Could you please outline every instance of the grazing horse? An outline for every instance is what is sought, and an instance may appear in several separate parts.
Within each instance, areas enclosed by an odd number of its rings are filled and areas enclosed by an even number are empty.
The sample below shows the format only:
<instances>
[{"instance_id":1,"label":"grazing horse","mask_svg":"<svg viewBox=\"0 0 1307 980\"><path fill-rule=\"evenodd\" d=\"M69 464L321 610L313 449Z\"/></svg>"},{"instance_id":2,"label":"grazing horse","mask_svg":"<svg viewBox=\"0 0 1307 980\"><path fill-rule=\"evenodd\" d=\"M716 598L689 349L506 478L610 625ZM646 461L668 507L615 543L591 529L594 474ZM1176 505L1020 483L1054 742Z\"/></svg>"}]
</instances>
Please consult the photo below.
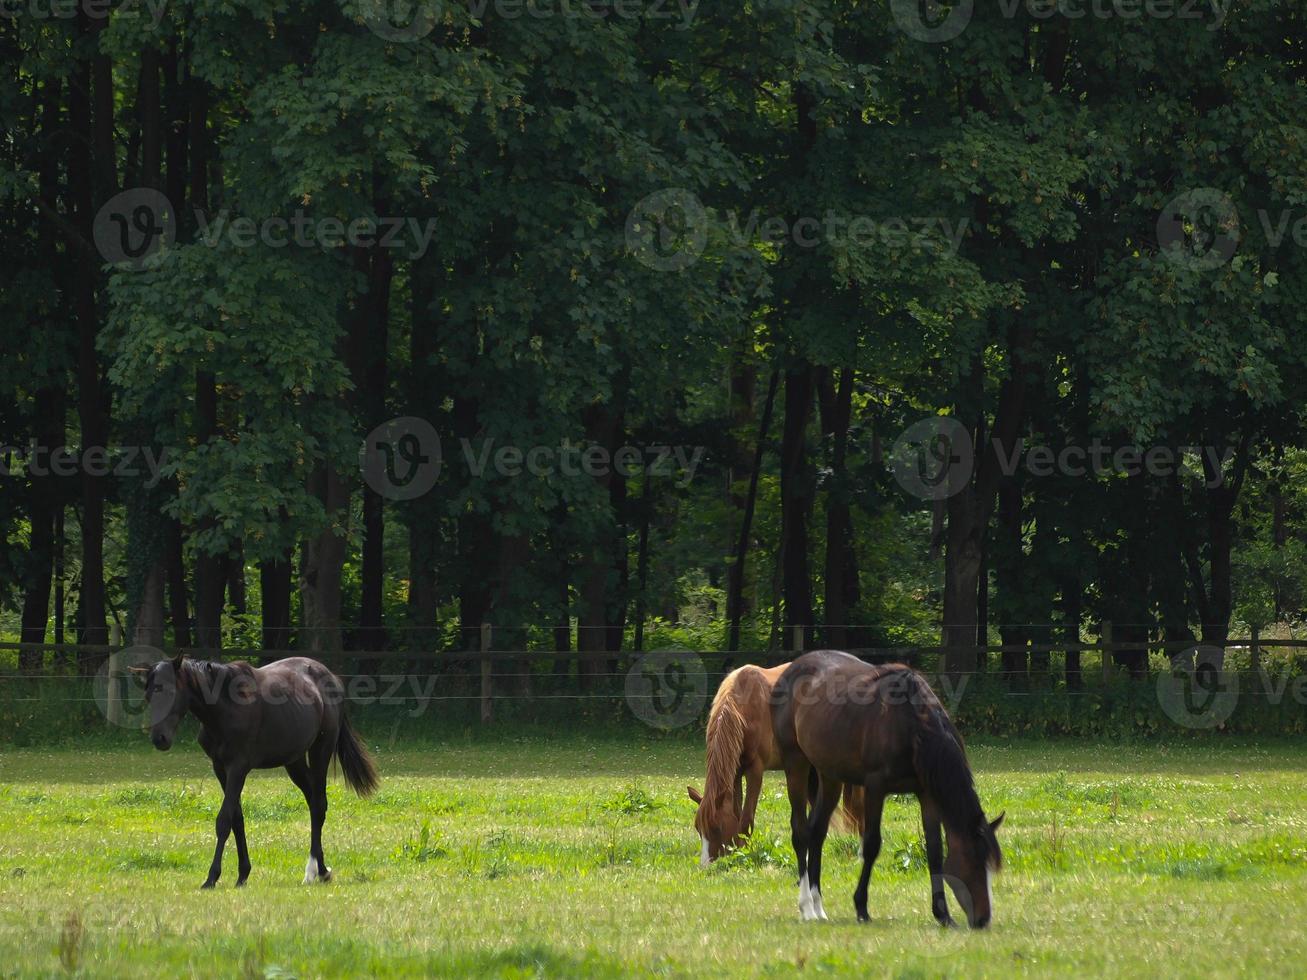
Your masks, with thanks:
<instances>
[{"instance_id":1,"label":"grazing horse","mask_svg":"<svg viewBox=\"0 0 1307 980\"><path fill-rule=\"evenodd\" d=\"M168 751L181 721L189 711L200 721L199 743L212 761L213 770L225 793L216 821L217 845L203 888L212 888L220 877L223 851L230 832L235 833L239 865L238 887L245 883L251 870L240 798L247 775L254 769L283 767L305 797L311 816L311 845L303 882L328 881L332 875L323 856L321 833L327 810L326 779L333 755L339 759L346 783L360 796L369 796L379 785L374 763L346 717L342 682L320 662L300 657L288 658L257 669L245 663L224 664L178 657L141 670L145 675L145 694L150 706L151 739L157 750Z\"/></svg>"},{"instance_id":2,"label":"grazing horse","mask_svg":"<svg viewBox=\"0 0 1307 980\"><path fill-rule=\"evenodd\" d=\"M822 849L830 818L839 799L841 782L861 784L865 790L866 821L861 872L853 899L858 921L869 921L867 901L870 873L881 844L880 828L884 799L890 793L913 793L919 798L932 891L932 913L942 925L953 926L943 887L947 881L973 928L984 928L991 919L990 871L1000 869L1003 857L995 834L1004 817L986 821L960 737L945 710L923 677L903 664L872 666L841 651L814 651L796 659L777 682L773 706L775 736L783 758L791 810L792 840L798 862L800 915L805 920L826 918L821 895ZM810 817L805 815L810 772L818 773L818 793ZM948 842L947 860L942 857L940 825Z\"/></svg>"},{"instance_id":3,"label":"grazing horse","mask_svg":"<svg viewBox=\"0 0 1307 980\"><path fill-rule=\"evenodd\" d=\"M731 848L738 847L752 832L764 771L783 769L781 756L772 731L771 698L776 682L790 665L786 663L768 669L747 664L729 673L721 684L710 709L706 735L707 773L703 795L692 786L687 788L690 799L696 804L695 826L701 839L700 864L705 867ZM861 836L863 830L862 789L858 786L845 788L843 813L844 821ZM747 791L741 793L742 777Z\"/></svg>"}]
</instances>

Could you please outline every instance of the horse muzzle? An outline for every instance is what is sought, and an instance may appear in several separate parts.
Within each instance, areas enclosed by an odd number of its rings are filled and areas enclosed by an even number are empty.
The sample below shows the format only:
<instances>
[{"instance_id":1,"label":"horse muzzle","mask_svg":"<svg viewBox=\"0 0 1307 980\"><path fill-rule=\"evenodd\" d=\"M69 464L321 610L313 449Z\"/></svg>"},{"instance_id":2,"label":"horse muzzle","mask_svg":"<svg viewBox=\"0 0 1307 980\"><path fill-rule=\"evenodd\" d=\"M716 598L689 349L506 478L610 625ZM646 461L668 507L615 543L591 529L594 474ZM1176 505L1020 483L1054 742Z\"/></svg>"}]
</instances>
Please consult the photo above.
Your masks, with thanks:
<instances>
[{"instance_id":1,"label":"horse muzzle","mask_svg":"<svg viewBox=\"0 0 1307 980\"><path fill-rule=\"evenodd\" d=\"M171 738L161 732L151 734L151 741L155 748L161 751L166 751L170 749L172 742Z\"/></svg>"}]
</instances>

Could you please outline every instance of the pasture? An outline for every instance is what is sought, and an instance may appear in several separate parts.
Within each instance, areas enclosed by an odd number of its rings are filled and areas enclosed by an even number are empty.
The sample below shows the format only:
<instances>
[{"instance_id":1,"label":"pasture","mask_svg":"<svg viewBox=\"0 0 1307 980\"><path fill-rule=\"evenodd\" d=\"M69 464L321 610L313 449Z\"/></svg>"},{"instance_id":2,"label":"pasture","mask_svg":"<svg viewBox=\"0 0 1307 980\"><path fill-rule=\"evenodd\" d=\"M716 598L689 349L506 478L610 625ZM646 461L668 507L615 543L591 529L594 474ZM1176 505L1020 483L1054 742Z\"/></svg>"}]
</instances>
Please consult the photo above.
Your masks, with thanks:
<instances>
[{"instance_id":1,"label":"pasture","mask_svg":"<svg viewBox=\"0 0 1307 980\"><path fill-rule=\"evenodd\" d=\"M835 835L828 844L825 892L830 923L799 923L782 778L768 774L754 843L706 870L699 869L686 783L703 784L702 746L692 737L599 739L528 732L373 746L384 782L376 798L357 800L333 775L324 841L333 883L300 885L308 843L308 817L302 797L281 771L254 774L245 788L245 813L254 871L246 888L235 890L234 847L216 892L201 892L221 793L188 727L171 753L154 753L142 735L97 742L90 749L0 751L0 976L16 975L304 977L358 975L627 976L782 975L964 976L1301 974L1307 931L1307 746L1213 738L1175 744L979 743L969 751L987 813L1008 812L1001 836L1008 866L994 884L994 925L988 932L942 931L932 921L915 801L894 798L886 807L884 847L872 879L870 925L855 924L851 896L857 870L854 839Z\"/></svg>"}]
</instances>

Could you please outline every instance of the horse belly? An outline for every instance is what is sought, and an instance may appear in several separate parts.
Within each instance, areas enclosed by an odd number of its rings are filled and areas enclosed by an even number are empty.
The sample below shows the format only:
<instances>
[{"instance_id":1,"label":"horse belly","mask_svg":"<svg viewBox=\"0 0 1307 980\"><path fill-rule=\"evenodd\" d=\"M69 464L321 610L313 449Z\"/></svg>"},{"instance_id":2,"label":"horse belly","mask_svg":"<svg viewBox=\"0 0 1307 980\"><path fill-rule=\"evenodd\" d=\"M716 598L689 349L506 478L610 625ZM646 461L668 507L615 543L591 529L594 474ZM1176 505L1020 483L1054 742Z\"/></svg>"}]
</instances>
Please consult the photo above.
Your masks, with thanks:
<instances>
[{"instance_id":1,"label":"horse belly","mask_svg":"<svg viewBox=\"0 0 1307 980\"><path fill-rule=\"evenodd\" d=\"M296 705L293 710L284 710L271 717L266 713L260 736L260 755L259 768L270 768L284 766L304 759L309 750L321 736L323 731L321 711L310 705Z\"/></svg>"},{"instance_id":2,"label":"horse belly","mask_svg":"<svg viewBox=\"0 0 1307 980\"><path fill-rule=\"evenodd\" d=\"M841 711L830 712L826 710L805 712L796 725L797 740L801 752L819 772L841 781L861 785L867 777L869 766L855 735L856 727L851 727Z\"/></svg>"}]
</instances>

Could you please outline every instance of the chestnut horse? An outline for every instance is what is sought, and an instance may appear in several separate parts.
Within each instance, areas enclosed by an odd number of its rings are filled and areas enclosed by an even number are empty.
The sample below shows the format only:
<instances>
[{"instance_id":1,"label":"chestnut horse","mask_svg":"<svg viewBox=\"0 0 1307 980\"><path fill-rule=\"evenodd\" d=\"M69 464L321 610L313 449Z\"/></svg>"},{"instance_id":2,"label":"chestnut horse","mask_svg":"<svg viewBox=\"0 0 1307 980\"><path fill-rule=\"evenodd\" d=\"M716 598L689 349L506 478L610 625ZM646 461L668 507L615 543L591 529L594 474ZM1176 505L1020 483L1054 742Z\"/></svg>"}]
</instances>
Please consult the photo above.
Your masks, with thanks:
<instances>
[{"instance_id":1,"label":"chestnut horse","mask_svg":"<svg viewBox=\"0 0 1307 980\"><path fill-rule=\"evenodd\" d=\"M203 888L213 888L220 877L223 853L229 834L234 832L239 864L237 886L244 885L251 870L240 798L247 776L252 769L283 767L307 800L311 821L311 843L303 882L328 881L332 877L322 852L321 833L327 810L327 774L333 756L339 760L346 784L360 796L369 796L379 784L374 763L346 717L342 681L320 662L301 657L287 658L257 669L245 663L224 664L178 657L142 670L151 720L150 737L157 750L168 751L183 717L190 712L200 721L199 740L225 793L216 821L217 846Z\"/></svg>"},{"instance_id":2,"label":"chestnut horse","mask_svg":"<svg viewBox=\"0 0 1307 980\"><path fill-rule=\"evenodd\" d=\"M912 793L919 798L932 893L932 913L942 925L953 925L943 887L947 881L973 928L984 928L991 919L990 871L1000 869L1003 857L995 834L1004 817L986 821L959 733L927 682L917 672L901 664L872 666L846 653L830 650L810 652L796 659L777 681L772 707L775 738L784 762L790 804L792 841L798 864L801 919L826 919L821 896L822 850L830 818L839 800L841 783L861 784L865 789L863 864L853 900L858 920L866 922L869 875L881 844L880 828L884 799L890 793ZM817 798L808 816L809 779L814 768L818 776ZM948 842L947 860L942 857L940 825Z\"/></svg>"},{"instance_id":3,"label":"chestnut horse","mask_svg":"<svg viewBox=\"0 0 1307 980\"><path fill-rule=\"evenodd\" d=\"M690 799L696 804L695 826L701 839L701 866L706 866L731 848L738 847L752 832L764 771L782 769L782 759L772 731L771 700L774 685L790 664L786 663L769 668L747 665L730 672L721 684L710 709L706 735L707 773L703 795L692 786L687 788ZM845 788L843 821L860 836L863 832L862 793L861 786ZM742 794L741 779L746 787Z\"/></svg>"}]
</instances>

